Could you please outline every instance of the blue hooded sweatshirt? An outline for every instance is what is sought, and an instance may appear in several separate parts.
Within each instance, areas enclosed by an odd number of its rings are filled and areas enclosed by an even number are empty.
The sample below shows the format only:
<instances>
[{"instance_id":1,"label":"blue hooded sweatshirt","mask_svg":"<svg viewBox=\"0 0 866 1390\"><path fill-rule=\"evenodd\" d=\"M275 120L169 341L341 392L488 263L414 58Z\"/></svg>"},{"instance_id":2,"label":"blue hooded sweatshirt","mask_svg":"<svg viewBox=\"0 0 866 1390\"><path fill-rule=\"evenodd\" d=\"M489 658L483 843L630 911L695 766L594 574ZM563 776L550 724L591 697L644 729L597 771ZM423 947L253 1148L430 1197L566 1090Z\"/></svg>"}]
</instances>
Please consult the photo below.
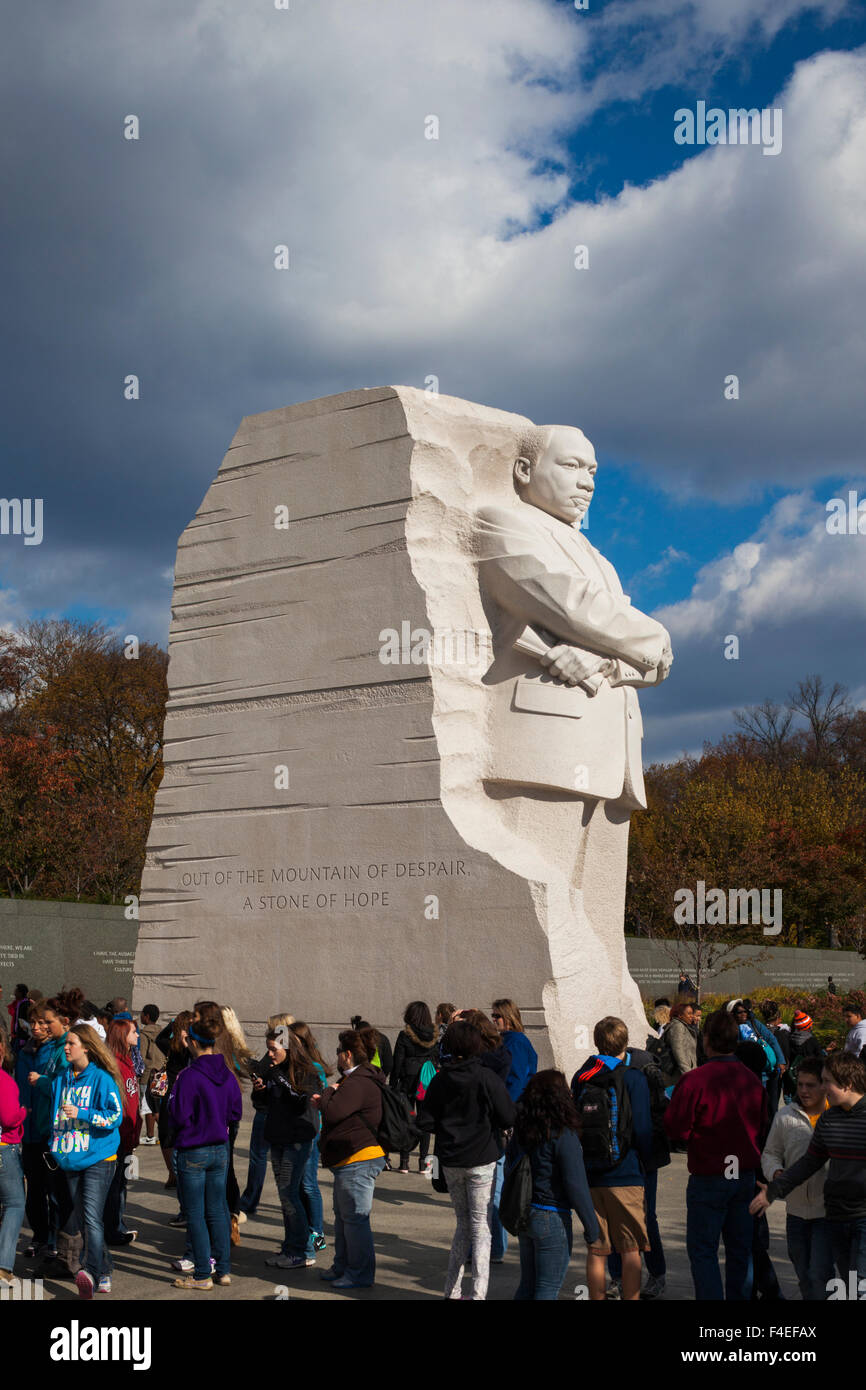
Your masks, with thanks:
<instances>
[{"instance_id":1,"label":"blue hooded sweatshirt","mask_svg":"<svg viewBox=\"0 0 866 1390\"><path fill-rule=\"evenodd\" d=\"M175 1148L182 1150L227 1143L229 1123L240 1121L242 1110L242 1094L236 1078L220 1053L206 1053L196 1058L177 1077L169 1099L168 1109L169 1119L175 1130Z\"/></svg>"},{"instance_id":2,"label":"blue hooded sweatshirt","mask_svg":"<svg viewBox=\"0 0 866 1390\"><path fill-rule=\"evenodd\" d=\"M55 1080L52 1092L53 1116L51 1150L60 1168L66 1171L79 1171L98 1162L116 1157L119 1144L119 1129L123 1116L122 1100L119 1088L109 1073L90 1062L84 1070L76 1074L71 1067ZM78 1117L70 1120L62 1111L66 1103L78 1107Z\"/></svg>"},{"instance_id":3,"label":"blue hooded sweatshirt","mask_svg":"<svg viewBox=\"0 0 866 1390\"><path fill-rule=\"evenodd\" d=\"M15 1078L18 1084L21 1104L27 1108L28 1114L24 1124L23 1143L45 1142L50 1139L52 1111L50 1086L39 1089L30 1086L28 1075L33 1071L44 1074L55 1053L54 1040L50 1039L36 1046L29 1042L18 1054L15 1063Z\"/></svg>"},{"instance_id":4,"label":"blue hooded sweatshirt","mask_svg":"<svg viewBox=\"0 0 866 1390\"><path fill-rule=\"evenodd\" d=\"M509 1030L502 1034L502 1045L511 1056L511 1066L505 1081L509 1096L515 1102L520 1098L530 1078L536 1073L538 1060L536 1052L525 1033Z\"/></svg>"}]
</instances>

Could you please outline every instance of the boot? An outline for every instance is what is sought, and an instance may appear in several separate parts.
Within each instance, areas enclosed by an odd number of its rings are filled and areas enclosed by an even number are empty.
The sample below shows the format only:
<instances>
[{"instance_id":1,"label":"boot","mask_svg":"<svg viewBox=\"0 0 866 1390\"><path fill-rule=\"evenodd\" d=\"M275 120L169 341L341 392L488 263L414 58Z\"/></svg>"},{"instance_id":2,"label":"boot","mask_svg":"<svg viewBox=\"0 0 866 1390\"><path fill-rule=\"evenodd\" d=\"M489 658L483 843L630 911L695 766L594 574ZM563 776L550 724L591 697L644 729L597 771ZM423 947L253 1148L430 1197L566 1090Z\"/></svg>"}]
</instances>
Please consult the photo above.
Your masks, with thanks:
<instances>
[{"instance_id":1,"label":"boot","mask_svg":"<svg viewBox=\"0 0 866 1390\"><path fill-rule=\"evenodd\" d=\"M56 1261L64 1270L69 1277L74 1278L80 1267L80 1257L83 1246L83 1236L77 1233L73 1235L60 1231L57 1236L57 1252Z\"/></svg>"}]
</instances>

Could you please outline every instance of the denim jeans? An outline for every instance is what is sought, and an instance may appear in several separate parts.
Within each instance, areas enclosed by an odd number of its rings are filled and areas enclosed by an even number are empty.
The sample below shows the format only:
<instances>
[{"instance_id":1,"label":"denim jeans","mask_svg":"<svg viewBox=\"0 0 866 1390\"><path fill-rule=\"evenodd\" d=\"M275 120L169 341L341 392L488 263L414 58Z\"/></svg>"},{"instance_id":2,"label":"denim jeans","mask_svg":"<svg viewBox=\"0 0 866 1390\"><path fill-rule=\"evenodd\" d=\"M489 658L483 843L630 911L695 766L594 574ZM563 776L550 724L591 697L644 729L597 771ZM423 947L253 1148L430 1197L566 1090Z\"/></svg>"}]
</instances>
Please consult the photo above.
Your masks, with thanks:
<instances>
[{"instance_id":1,"label":"denim jeans","mask_svg":"<svg viewBox=\"0 0 866 1390\"><path fill-rule=\"evenodd\" d=\"M751 1295L753 1276L752 1252L753 1220L747 1209L756 1189L754 1170L730 1179L720 1175L690 1175L687 1187L687 1218L686 1241L697 1301L717 1300L748 1301ZM719 1237L725 1246L725 1285L723 1289L718 1257Z\"/></svg>"},{"instance_id":2,"label":"denim jeans","mask_svg":"<svg viewBox=\"0 0 866 1390\"><path fill-rule=\"evenodd\" d=\"M501 1194L504 1181L505 1159L504 1153L497 1162L494 1186L493 1203L493 1208L491 1216L491 1259L498 1260L503 1259L508 1247L508 1233L502 1225L498 1212Z\"/></svg>"},{"instance_id":3,"label":"denim jeans","mask_svg":"<svg viewBox=\"0 0 866 1390\"><path fill-rule=\"evenodd\" d=\"M310 1154L303 1175L301 1185L301 1196L307 1219L309 1231L306 1253L309 1258L315 1254L313 1243L314 1236L323 1235L324 1227L323 1202L318 1180L319 1154L318 1138L312 1142Z\"/></svg>"},{"instance_id":4,"label":"denim jeans","mask_svg":"<svg viewBox=\"0 0 866 1390\"><path fill-rule=\"evenodd\" d=\"M226 1190L229 1156L228 1143L223 1143L176 1151L178 1187L183 1211L187 1219L188 1235L191 1240L195 1279L210 1278L210 1259L212 1254L216 1262L215 1274L220 1275L230 1273L230 1224Z\"/></svg>"},{"instance_id":5,"label":"denim jeans","mask_svg":"<svg viewBox=\"0 0 866 1390\"><path fill-rule=\"evenodd\" d=\"M240 1210L249 1215L254 1215L260 1202L266 1175L270 1147L264 1136L267 1114L267 1110L257 1110L254 1115L250 1138L247 1183L239 1202Z\"/></svg>"},{"instance_id":6,"label":"denim jeans","mask_svg":"<svg viewBox=\"0 0 866 1390\"><path fill-rule=\"evenodd\" d=\"M104 1229L106 1242L110 1245L123 1245L125 1236L129 1234L124 1220L127 1194L126 1155L119 1151L117 1155L116 1170L107 1195L104 1212Z\"/></svg>"},{"instance_id":7,"label":"denim jeans","mask_svg":"<svg viewBox=\"0 0 866 1390\"><path fill-rule=\"evenodd\" d=\"M271 1158L274 1177L281 1205L284 1225L284 1237L280 1253L284 1256L299 1257L305 1254L309 1242L310 1230L301 1194L301 1188L313 1141L288 1145L271 1147Z\"/></svg>"},{"instance_id":8,"label":"denim jeans","mask_svg":"<svg viewBox=\"0 0 866 1390\"><path fill-rule=\"evenodd\" d=\"M802 1299L806 1301L825 1301L828 1296L827 1284L834 1276L832 1245L830 1223L824 1218L805 1219L789 1214L786 1219L787 1252L796 1273Z\"/></svg>"},{"instance_id":9,"label":"denim jeans","mask_svg":"<svg viewBox=\"0 0 866 1390\"><path fill-rule=\"evenodd\" d=\"M96 1285L103 1276L111 1276L112 1263L104 1237L103 1217L108 1191L115 1176L117 1163L123 1160L119 1154L115 1161L101 1160L83 1169L66 1173L78 1227L84 1242L81 1254L81 1266L91 1277Z\"/></svg>"},{"instance_id":10,"label":"denim jeans","mask_svg":"<svg viewBox=\"0 0 866 1390\"><path fill-rule=\"evenodd\" d=\"M866 1278L866 1217L851 1221L828 1220L830 1231L834 1260L840 1276L847 1281L850 1272L855 1270L858 1281Z\"/></svg>"},{"instance_id":11,"label":"denim jeans","mask_svg":"<svg viewBox=\"0 0 866 1390\"><path fill-rule=\"evenodd\" d=\"M0 1269L12 1272L14 1265L18 1240L25 1213L25 1194L20 1145L0 1145L0 1202L3 1212L0 1228Z\"/></svg>"},{"instance_id":12,"label":"denim jeans","mask_svg":"<svg viewBox=\"0 0 866 1390\"><path fill-rule=\"evenodd\" d=\"M375 1279L375 1252L370 1223L370 1216L376 1179L385 1166L385 1158L374 1158L335 1168L333 1193L335 1228L335 1246L333 1270L338 1276L345 1276L358 1286L371 1286Z\"/></svg>"},{"instance_id":13,"label":"denim jeans","mask_svg":"<svg viewBox=\"0 0 866 1390\"><path fill-rule=\"evenodd\" d=\"M473 1285L472 1301L484 1301L487 1294L491 1253L493 1201L497 1163L468 1168L444 1166L442 1170L457 1217L457 1224L451 1247L445 1287L445 1298L460 1299L464 1267L471 1250Z\"/></svg>"},{"instance_id":14,"label":"denim jeans","mask_svg":"<svg viewBox=\"0 0 866 1390\"><path fill-rule=\"evenodd\" d=\"M519 1234L520 1260L520 1282L514 1297L516 1301L556 1301L566 1275L572 1250L572 1222L570 1213L537 1209L533 1207L530 1211L528 1229Z\"/></svg>"},{"instance_id":15,"label":"denim jeans","mask_svg":"<svg viewBox=\"0 0 866 1390\"><path fill-rule=\"evenodd\" d=\"M655 1278L664 1278L666 1271L666 1261L657 1216L657 1203L658 1169L646 1173L644 1177L645 1209L645 1216L650 1249L644 1253L644 1260L648 1274ZM622 1279L622 1257L615 1251L608 1258L608 1268L611 1279Z\"/></svg>"},{"instance_id":16,"label":"denim jeans","mask_svg":"<svg viewBox=\"0 0 866 1390\"><path fill-rule=\"evenodd\" d=\"M57 1230L57 1206L52 1191L51 1176L43 1155L49 1151L47 1141L23 1143L21 1154L22 1167L26 1184L26 1212L35 1243L40 1246L54 1244Z\"/></svg>"}]
</instances>

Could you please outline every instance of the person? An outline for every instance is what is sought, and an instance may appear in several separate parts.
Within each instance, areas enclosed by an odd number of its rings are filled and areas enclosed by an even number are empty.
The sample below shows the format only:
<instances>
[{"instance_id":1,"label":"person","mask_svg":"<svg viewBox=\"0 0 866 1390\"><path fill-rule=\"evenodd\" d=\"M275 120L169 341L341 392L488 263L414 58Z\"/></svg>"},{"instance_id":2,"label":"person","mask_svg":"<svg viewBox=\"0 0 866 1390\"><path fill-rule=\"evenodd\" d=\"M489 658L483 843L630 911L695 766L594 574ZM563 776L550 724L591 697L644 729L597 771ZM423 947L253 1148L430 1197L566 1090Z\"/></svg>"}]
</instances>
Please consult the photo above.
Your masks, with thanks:
<instances>
[{"instance_id":1,"label":"person","mask_svg":"<svg viewBox=\"0 0 866 1390\"><path fill-rule=\"evenodd\" d=\"M680 1000L671 1009L669 1022L664 1035L666 1050L671 1060L672 1068L666 1075L668 1087L673 1086L685 1075L697 1066L696 1039L692 1028L694 1015L692 1002Z\"/></svg>"},{"instance_id":2,"label":"person","mask_svg":"<svg viewBox=\"0 0 866 1390\"><path fill-rule=\"evenodd\" d=\"M437 1053L438 1051L438 1045L448 1026L453 1019L456 1012L456 1008L451 1002L442 1002L437 1005L434 1018L434 1021L437 1033ZM438 1054L437 1056L437 1067L438 1065Z\"/></svg>"},{"instance_id":3,"label":"person","mask_svg":"<svg viewBox=\"0 0 866 1390\"><path fill-rule=\"evenodd\" d=\"M503 1035L490 1017L480 1010L469 1008L455 1013L455 1018L459 1018L469 1023L480 1032L482 1043L482 1050L478 1057L481 1064L490 1068L505 1084L512 1067L512 1056L503 1044Z\"/></svg>"},{"instance_id":4,"label":"person","mask_svg":"<svg viewBox=\"0 0 866 1390\"><path fill-rule=\"evenodd\" d=\"M327 1244L324 1234L323 1202L318 1180L318 1171L320 1158L319 1135L321 1128L321 1116L316 1113L316 1134L301 1184L301 1196L306 1212L310 1232L306 1252L307 1258L314 1258L316 1253L324 1250ZM299 1020L290 1025L291 1030L305 1051L318 1078L320 1094L327 1088L327 1078L332 1074L320 1052L316 1039L306 1022Z\"/></svg>"},{"instance_id":5,"label":"person","mask_svg":"<svg viewBox=\"0 0 866 1390\"><path fill-rule=\"evenodd\" d=\"M437 1037L428 1005L424 1002L416 1000L407 1005L403 1017L403 1027L396 1040L389 1082L392 1087L402 1092L408 1099L412 1113L416 1113L418 1092L422 1074L427 1063L426 1073L436 1066ZM430 1139L428 1134L422 1134L419 1148L419 1172L426 1172ZM400 1152L398 1173L405 1174L409 1173L409 1151Z\"/></svg>"},{"instance_id":6,"label":"person","mask_svg":"<svg viewBox=\"0 0 866 1390\"><path fill-rule=\"evenodd\" d=\"M10 1043L12 1053L17 1053L30 1036L29 1021L30 1000L28 986L20 982L15 987L12 1001L6 1006L10 1017L9 1032Z\"/></svg>"},{"instance_id":7,"label":"person","mask_svg":"<svg viewBox=\"0 0 866 1390\"><path fill-rule=\"evenodd\" d=\"M625 1066L629 1032L623 1019L608 1015L597 1022L592 1033L596 1051L575 1074L570 1083L581 1125L588 1181L599 1226L599 1237L587 1249L587 1282L591 1301L606 1300L605 1260L615 1250L622 1260L622 1299L635 1302L640 1296L642 1252L650 1250L645 1213L645 1174L652 1166L653 1129L648 1079L638 1069Z\"/></svg>"},{"instance_id":8,"label":"person","mask_svg":"<svg viewBox=\"0 0 866 1390\"><path fill-rule=\"evenodd\" d=\"M242 1098L239 1083L215 1045L226 1030L220 1007L212 1001L200 1001L186 1030L191 1063L177 1074L168 1102L168 1118L173 1128L179 1195L186 1218L194 1268L191 1273L182 1273L171 1286L186 1290L211 1290L214 1284L230 1285L230 1222L226 1190L230 1127L239 1123L242 1112Z\"/></svg>"},{"instance_id":9,"label":"person","mask_svg":"<svg viewBox=\"0 0 866 1390\"><path fill-rule=\"evenodd\" d=\"M822 1301L826 1299L828 1282L833 1277L833 1263L831 1233L824 1206L824 1173L822 1169L787 1195L786 1237L788 1255L796 1274L803 1301ZM797 1097L776 1114L763 1150L761 1165L764 1176L770 1181L779 1176L807 1152L818 1119L828 1106L822 1079L822 1059L807 1056L800 1063L797 1079Z\"/></svg>"},{"instance_id":10,"label":"person","mask_svg":"<svg viewBox=\"0 0 866 1390\"><path fill-rule=\"evenodd\" d=\"M762 1213L753 1218L752 1251L752 1278L751 1301L767 1300L778 1301L784 1297L770 1254L770 1233L766 1216ZM735 1057L746 1066L761 1083L767 1093L767 1058L762 1044L754 1038L744 1039L740 1038L735 1049ZM758 1146L762 1151L765 1146L768 1130L764 1129L758 1134ZM770 1119L768 1106L766 1121L769 1127Z\"/></svg>"},{"instance_id":11,"label":"person","mask_svg":"<svg viewBox=\"0 0 866 1390\"><path fill-rule=\"evenodd\" d=\"M30 1072L28 1078L34 1100L34 1108L39 1114L39 1125L46 1133L50 1152L54 1111L53 1104L54 1083L69 1067L65 1046L70 1023L69 1008L63 996L53 996L45 1001L43 1015L52 1051L44 1068ZM74 1278L79 1266L79 1256L82 1238L75 1221L74 1206L65 1171L51 1158L45 1161L49 1179L50 1199L55 1206L56 1247L49 1247L42 1252L43 1266L41 1272L47 1274L55 1272Z\"/></svg>"},{"instance_id":12,"label":"person","mask_svg":"<svg viewBox=\"0 0 866 1390\"><path fill-rule=\"evenodd\" d=\"M320 1103L322 1126L320 1138L322 1166L332 1168L335 1236L334 1260L330 1269L319 1274L337 1290L371 1287L375 1281L375 1251L370 1221L376 1179L385 1167L385 1152L377 1138L383 1112L382 1090L384 1083L381 1072L369 1063L378 1046L378 1032L370 1027L361 1032L353 1029L340 1032L336 1060L341 1079L322 1093Z\"/></svg>"},{"instance_id":13,"label":"person","mask_svg":"<svg viewBox=\"0 0 866 1390\"><path fill-rule=\"evenodd\" d=\"M105 1294L111 1291L112 1262L104 1236L103 1216L107 1195L116 1171L119 1134L124 1112L124 1089L114 1056L93 1028L81 1023L67 1032L65 1050L69 1068L56 1076L52 1090L53 1111L51 1153L59 1167L65 1171L79 1231L84 1235L80 1268L74 1278L80 1299L89 1300L97 1290Z\"/></svg>"},{"instance_id":14,"label":"person","mask_svg":"<svg viewBox=\"0 0 866 1390\"><path fill-rule=\"evenodd\" d=\"M242 1224L257 1211L266 1179L270 1147L264 1137L268 1106L266 1089L255 1086L256 1077L264 1078L272 1065L267 1049L258 1061L249 1063L250 1078L253 1084L251 1099L254 1113L249 1145L248 1174L245 1188L238 1201L238 1224ZM292 1027L295 1021L294 1016L286 1011L269 1016L266 1030L276 1030Z\"/></svg>"},{"instance_id":15,"label":"person","mask_svg":"<svg viewBox=\"0 0 866 1390\"><path fill-rule=\"evenodd\" d=\"M768 1090L768 1112L773 1099L777 1104L781 1089L781 1082L786 1070L785 1056L776 1035L762 1022L756 1018L750 1000L737 998L730 1001L725 1008L737 1024L740 1038L743 1042L756 1042L764 1048L765 1062L761 1080Z\"/></svg>"},{"instance_id":16,"label":"person","mask_svg":"<svg viewBox=\"0 0 866 1390\"><path fill-rule=\"evenodd\" d=\"M315 1264L315 1254L307 1254L311 1234L301 1193L301 1187L317 1134L319 1117L311 1098L320 1094L321 1082L305 1049L290 1028L268 1030L266 1038L270 1066L264 1077L255 1075L253 1089L266 1091L268 1104L264 1135L269 1145L274 1176L283 1214L284 1236L279 1253L265 1260L266 1265L283 1269L303 1268Z\"/></svg>"},{"instance_id":17,"label":"person","mask_svg":"<svg viewBox=\"0 0 866 1390\"><path fill-rule=\"evenodd\" d=\"M843 1016L848 1031L843 1050L859 1058L866 1046L866 1021L864 1017L863 1008L856 999L848 999L843 1006Z\"/></svg>"},{"instance_id":18,"label":"person","mask_svg":"<svg viewBox=\"0 0 866 1390\"><path fill-rule=\"evenodd\" d=\"M154 1075L165 1067L165 1054L155 1041L161 1031L158 1026L159 1010L155 1004L148 1004L141 1010L139 1030L139 1045L144 1066L140 1079L140 1113L144 1123L145 1133L141 1141L145 1145L156 1145L157 1139L155 1131L157 1116L151 1103L150 1090ZM155 1107L158 1111L158 1100Z\"/></svg>"},{"instance_id":19,"label":"person","mask_svg":"<svg viewBox=\"0 0 866 1390\"><path fill-rule=\"evenodd\" d=\"M83 991L78 987L72 987L60 993L65 1001L67 1011L72 1027L83 1024L89 1027L99 1035L101 1041L105 1041L106 1031L104 1026L98 1019L96 1006L84 996Z\"/></svg>"},{"instance_id":20,"label":"person","mask_svg":"<svg viewBox=\"0 0 866 1390\"><path fill-rule=\"evenodd\" d=\"M169 1100L178 1076L191 1063L192 1055L188 1047L188 1029L192 1019L192 1011L181 1011L159 1034L157 1044L166 1054L164 1093L161 1098L157 1122L157 1130L161 1152L168 1170L165 1188L177 1188L176 1165L173 1130L169 1120ZM168 1223L175 1227L186 1227L186 1219L179 1199L178 1211Z\"/></svg>"},{"instance_id":21,"label":"person","mask_svg":"<svg viewBox=\"0 0 866 1390\"><path fill-rule=\"evenodd\" d=\"M504 998L492 1001L491 1017L500 1034L502 1045L510 1059L510 1066L506 1081L506 1087L511 1098L515 1103L520 1097L529 1079L537 1070L537 1055L526 1034L519 1008L513 1000ZM508 1247L508 1234L499 1220L498 1209L504 1177L504 1152L497 1165L494 1190L494 1208L492 1222L492 1241L491 1262L502 1263Z\"/></svg>"},{"instance_id":22,"label":"person","mask_svg":"<svg viewBox=\"0 0 866 1390\"><path fill-rule=\"evenodd\" d=\"M827 980L827 991L829 995L837 995L837 988L832 976L833 975L828 975Z\"/></svg>"},{"instance_id":23,"label":"person","mask_svg":"<svg viewBox=\"0 0 866 1390\"><path fill-rule=\"evenodd\" d=\"M26 1109L21 1103L18 1085L7 1069L7 1045L4 1037L0 1042L0 1204L3 1208L0 1223L0 1284L10 1285L14 1283L14 1267L18 1240L26 1209L26 1198L21 1157Z\"/></svg>"},{"instance_id":24,"label":"person","mask_svg":"<svg viewBox=\"0 0 866 1390\"><path fill-rule=\"evenodd\" d=\"M785 1094L790 1098L796 1094L798 1070L801 1063L806 1058L823 1059L824 1051L812 1032L813 1020L807 1012L799 1010L793 1014L789 1051L789 1067L783 1079Z\"/></svg>"},{"instance_id":25,"label":"person","mask_svg":"<svg viewBox=\"0 0 866 1390\"><path fill-rule=\"evenodd\" d=\"M571 1211L577 1212L587 1245L597 1242L599 1235L598 1223L587 1180L578 1130L579 1122L572 1095L561 1071L544 1070L531 1077L516 1107L514 1127L506 1156L506 1172L525 1154L529 1157L532 1176L531 1203L527 1227L518 1236L520 1259L520 1280L514 1301L556 1301L566 1275L573 1245Z\"/></svg>"},{"instance_id":26,"label":"person","mask_svg":"<svg viewBox=\"0 0 866 1390\"><path fill-rule=\"evenodd\" d=\"M644 1185L645 1215L649 1248L644 1254L648 1278L640 1292L640 1299L650 1301L665 1292L667 1266L657 1214L658 1171L671 1163L671 1147L664 1128L664 1117L668 1103L664 1078L651 1051L628 1047L623 1064L640 1071L647 1082L649 1092L652 1133L650 1156L644 1167ZM622 1260L615 1250L608 1258L608 1268L613 1285L621 1292L622 1284Z\"/></svg>"},{"instance_id":27,"label":"person","mask_svg":"<svg viewBox=\"0 0 866 1390\"><path fill-rule=\"evenodd\" d=\"M655 1001L654 1005L653 1016L656 1027L655 1030L657 1038L662 1038L670 1020L671 1010L671 1004L669 999L665 998L660 998Z\"/></svg>"},{"instance_id":28,"label":"person","mask_svg":"<svg viewBox=\"0 0 866 1390\"><path fill-rule=\"evenodd\" d=\"M670 1139L686 1142L688 1172L686 1241L696 1300L748 1301L751 1297L753 1276L752 1253L753 1223L748 1211L761 1158L760 1140L767 1126L765 1093L758 1078L733 1055L739 1039L739 1027L729 1012L722 1010L709 1014L702 1031L707 1062L685 1075L674 1091L663 1123ZM725 1285L723 1289L718 1257L719 1237L725 1242Z\"/></svg>"},{"instance_id":29,"label":"person","mask_svg":"<svg viewBox=\"0 0 866 1390\"><path fill-rule=\"evenodd\" d=\"M370 1065L381 1072L385 1078L389 1077L393 1066L393 1049L387 1036L359 1016L354 1016L352 1020L352 1029L364 1034L369 1034L376 1044L370 1057Z\"/></svg>"},{"instance_id":30,"label":"person","mask_svg":"<svg viewBox=\"0 0 866 1390\"><path fill-rule=\"evenodd\" d=\"M695 986L689 977L685 972L680 972L677 989L678 996L689 995L695 995L697 992Z\"/></svg>"},{"instance_id":31,"label":"person","mask_svg":"<svg viewBox=\"0 0 866 1390\"><path fill-rule=\"evenodd\" d=\"M441 1048L442 1068L431 1081L418 1110L418 1128L436 1135L436 1152L457 1218L445 1283L445 1298L459 1300L465 1265L471 1249L472 1269L472 1300L485 1301L489 1281L494 1189L497 1164L504 1155L502 1133L513 1126L516 1110L505 1084L479 1060L483 1045L480 1033L470 1023L460 1020L451 1023L443 1036Z\"/></svg>"},{"instance_id":32,"label":"person","mask_svg":"<svg viewBox=\"0 0 866 1390\"><path fill-rule=\"evenodd\" d=\"M824 1200L834 1260L840 1276L849 1288L851 1280L859 1292L861 1279L866 1279L866 1113L866 1064L848 1051L826 1056L823 1063L822 1078L829 1107L818 1118L806 1152L766 1185L762 1184L751 1205L752 1214L762 1213L773 1201L784 1197L829 1163L824 1185Z\"/></svg>"},{"instance_id":33,"label":"person","mask_svg":"<svg viewBox=\"0 0 866 1390\"><path fill-rule=\"evenodd\" d=\"M781 1098L784 1078L790 1066L791 1049L791 1030L782 1020L778 1004L772 1000L764 1000L759 1007L765 1025L773 1035L781 1050L785 1067L774 1069L769 1075L767 1082L768 1111L770 1119L774 1118Z\"/></svg>"},{"instance_id":34,"label":"person","mask_svg":"<svg viewBox=\"0 0 866 1390\"><path fill-rule=\"evenodd\" d=\"M252 1080L253 1070L253 1056L235 1011L229 1005L220 1005L224 1028L216 1040L216 1050L221 1052L227 1065L241 1088ZM230 1237L232 1245L238 1246L241 1242L240 1231L240 1191L234 1168L234 1149L239 1123L233 1123L229 1129L229 1155L227 1173L227 1199L230 1216ZM195 1020L196 1005L193 1011L193 1024Z\"/></svg>"},{"instance_id":35,"label":"person","mask_svg":"<svg viewBox=\"0 0 866 1390\"><path fill-rule=\"evenodd\" d=\"M138 1079L135 1074L132 1050L137 1038L137 1027L131 1019L124 1019L115 1015L108 1028L107 1046L115 1058L125 1095L123 1120L120 1127L118 1152L113 1179L106 1197L104 1212L105 1243L110 1246L126 1246L136 1240L138 1232L127 1228L124 1220L126 1203L129 1162L139 1141L141 1126Z\"/></svg>"},{"instance_id":36,"label":"person","mask_svg":"<svg viewBox=\"0 0 866 1390\"><path fill-rule=\"evenodd\" d=\"M26 1214L33 1236L24 1253L27 1257L53 1258L56 1253L56 1205L52 1198L49 1169L46 1162L51 1136L50 1088L40 1093L35 1092L29 1081L30 1073L43 1074L54 1052L54 1045L49 1033L43 1004L32 1004L29 1021L32 1035L19 1051L15 1064L15 1076L22 1104L27 1112L24 1127L21 1155L21 1163L26 1185Z\"/></svg>"},{"instance_id":37,"label":"person","mask_svg":"<svg viewBox=\"0 0 866 1390\"><path fill-rule=\"evenodd\" d=\"M702 1006L698 1003L693 1004L693 1022L692 1026L696 1042L696 1055L697 1065L702 1065L706 1059L703 1049L702 1029L703 1025L703 1011Z\"/></svg>"}]
</instances>

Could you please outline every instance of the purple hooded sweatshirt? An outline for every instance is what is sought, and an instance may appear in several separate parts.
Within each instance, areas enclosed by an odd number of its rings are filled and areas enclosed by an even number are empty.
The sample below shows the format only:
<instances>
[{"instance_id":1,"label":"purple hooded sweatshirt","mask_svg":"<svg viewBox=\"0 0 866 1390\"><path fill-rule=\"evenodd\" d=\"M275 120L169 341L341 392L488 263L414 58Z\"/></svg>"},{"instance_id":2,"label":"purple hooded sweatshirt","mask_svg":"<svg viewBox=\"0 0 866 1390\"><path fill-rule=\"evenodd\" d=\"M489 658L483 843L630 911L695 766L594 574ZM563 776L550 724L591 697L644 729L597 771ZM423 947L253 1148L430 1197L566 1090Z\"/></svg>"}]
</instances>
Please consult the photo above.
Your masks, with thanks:
<instances>
[{"instance_id":1,"label":"purple hooded sweatshirt","mask_svg":"<svg viewBox=\"0 0 866 1390\"><path fill-rule=\"evenodd\" d=\"M221 1054L204 1054L195 1059L178 1076L170 1096L168 1110L169 1118L176 1131L175 1147L180 1150L227 1143L229 1123L240 1121L242 1113L242 1097L238 1083Z\"/></svg>"}]
</instances>

